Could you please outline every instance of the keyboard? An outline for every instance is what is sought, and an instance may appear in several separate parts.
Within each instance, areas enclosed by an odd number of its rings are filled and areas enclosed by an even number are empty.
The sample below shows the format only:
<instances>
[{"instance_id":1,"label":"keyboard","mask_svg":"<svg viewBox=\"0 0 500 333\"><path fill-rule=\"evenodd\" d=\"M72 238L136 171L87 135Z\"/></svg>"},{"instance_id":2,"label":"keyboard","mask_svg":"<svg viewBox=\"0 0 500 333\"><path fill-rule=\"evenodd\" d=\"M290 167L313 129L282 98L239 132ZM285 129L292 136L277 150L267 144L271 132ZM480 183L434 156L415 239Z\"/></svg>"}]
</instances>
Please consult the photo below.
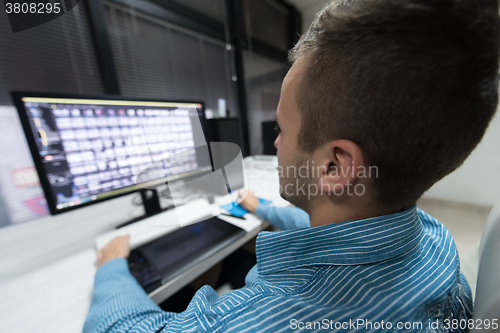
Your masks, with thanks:
<instances>
[{"instance_id":1,"label":"keyboard","mask_svg":"<svg viewBox=\"0 0 500 333\"><path fill-rule=\"evenodd\" d=\"M115 237L120 236L130 235L129 245L132 249L158 238L184 226L204 220L218 214L218 207L211 205L204 199L198 199L180 206L125 226L105 233L95 238L96 249L100 249Z\"/></svg>"},{"instance_id":2,"label":"keyboard","mask_svg":"<svg viewBox=\"0 0 500 333\"><path fill-rule=\"evenodd\" d=\"M209 258L220 250L246 234L245 230L220 220L216 216L201 222L180 228L164 236L131 251L128 261L130 271L147 293L151 292L163 284L169 281L190 268Z\"/></svg>"}]
</instances>

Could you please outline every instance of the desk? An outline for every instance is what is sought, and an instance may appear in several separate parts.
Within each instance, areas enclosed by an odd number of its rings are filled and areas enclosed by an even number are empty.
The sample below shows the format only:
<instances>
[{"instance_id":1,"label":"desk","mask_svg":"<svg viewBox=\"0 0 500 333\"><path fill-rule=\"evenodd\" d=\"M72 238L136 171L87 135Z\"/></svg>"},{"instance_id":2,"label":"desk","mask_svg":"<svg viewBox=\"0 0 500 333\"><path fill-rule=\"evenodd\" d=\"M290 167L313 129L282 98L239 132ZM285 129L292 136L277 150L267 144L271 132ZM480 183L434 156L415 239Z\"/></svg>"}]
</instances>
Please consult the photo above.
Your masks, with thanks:
<instances>
[{"instance_id":1,"label":"desk","mask_svg":"<svg viewBox=\"0 0 500 333\"><path fill-rule=\"evenodd\" d=\"M95 272L96 250L92 247L64 259L0 284L0 332L15 333L19 332L56 333L81 332L90 305ZM252 230L247 230L247 234L219 252L211 258L196 266L151 293L150 297L158 304L183 287L254 237L262 230L268 227L269 223L260 221L256 216L249 216L248 219L255 219L256 225ZM272 200L275 205L282 206L289 203L279 197L279 193L273 191L278 181L275 161L262 159L245 158L246 181L247 187L261 197Z\"/></svg>"}]
</instances>

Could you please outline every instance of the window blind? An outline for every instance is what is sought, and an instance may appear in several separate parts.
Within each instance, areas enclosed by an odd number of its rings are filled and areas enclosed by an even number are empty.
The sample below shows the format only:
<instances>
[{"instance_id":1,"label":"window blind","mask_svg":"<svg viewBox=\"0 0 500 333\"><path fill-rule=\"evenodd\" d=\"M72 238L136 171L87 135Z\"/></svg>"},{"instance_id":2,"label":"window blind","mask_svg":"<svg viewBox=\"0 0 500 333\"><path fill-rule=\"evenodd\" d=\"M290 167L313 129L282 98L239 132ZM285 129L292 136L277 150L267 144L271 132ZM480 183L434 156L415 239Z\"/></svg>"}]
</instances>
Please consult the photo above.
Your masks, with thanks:
<instances>
[{"instance_id":1,"label":"window blind","mask_svg":"<svg viewBox=\"0 0 500 333\"><path fill-rule=\"evenodd\" d=\"M224 22L225 2L224 0L172 0L193 10L209 17L219 22Z\"/></svg>"},{"instance_id":2,"label":"window blind","mask_svg":"<svg viewBox=\"0 0 500 333\"><path fill-rule=\"evenodd\" d=\"M227 107L235 114L235 104L233 95L229 55L224 43L187 30L129 8L109 2L104 2L105 12L110 42L116 67L120 87L122 95L129 96L147 97L163 99L204 101L207 109L218 110L218 99L225 99Z\"/></svg>"},{"instance_id":3,"label":"window blind","mask_svg":"<svg viewBox=\"0 0 500 333\"><path fill-rule=\"evenodd\" d=\"M20 122L10 96L10 91L17 90L41 92L93 94L103 94L103 89L85 3L81 1L70 12L52 21L25 31L13 34L10 27L7 15L0 15L0 87L0 154L5 157L0 160L0 212L5 211L0 220L0 226L28 221L48 214L46 204Z\"/></svg>"},{"instance_id":4,"label":"window blind","mask_svg":"<svg viewBox=\"0 0 500 333\"><path fill-rule=\"evenodd\" d=\"M13 105L9 93L13 90L18 90L44 92L71 93L87 94L92 93L102 93L103 89L93 41L91 34L85 3L81 2L68 13L54 20L37 27L13 34L11 30L7 15L0 15L0 79L0 105Z\"/></svg>"}]
</instances>

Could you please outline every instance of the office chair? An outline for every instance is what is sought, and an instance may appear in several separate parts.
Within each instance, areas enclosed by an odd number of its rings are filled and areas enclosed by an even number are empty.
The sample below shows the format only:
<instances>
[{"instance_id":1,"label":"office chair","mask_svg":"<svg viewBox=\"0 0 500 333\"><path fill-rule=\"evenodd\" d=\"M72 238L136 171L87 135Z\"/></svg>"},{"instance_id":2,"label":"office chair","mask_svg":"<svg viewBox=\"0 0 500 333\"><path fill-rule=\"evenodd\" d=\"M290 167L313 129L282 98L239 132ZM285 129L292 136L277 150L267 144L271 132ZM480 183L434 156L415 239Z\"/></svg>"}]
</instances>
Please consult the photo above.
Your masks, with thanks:
<instances>
[{"instance_id":1,"label":"office chair","mask_svg":"<svg viewBox=\"0 0 500 333\"><path fill-rule=\"evenodd\" d=\"M479 264L473 317L477 326L480 318L482 325L482 329L473 328L470 332L500 332L500 327L493 329L491 326L492 319L497 319L498 326L500 326L500 199L493 208L488 217L483 232L480 244L479 255ZM484 329L485 325L483 320L490 319L490 329Z\"/></svg>"}]
</instances>

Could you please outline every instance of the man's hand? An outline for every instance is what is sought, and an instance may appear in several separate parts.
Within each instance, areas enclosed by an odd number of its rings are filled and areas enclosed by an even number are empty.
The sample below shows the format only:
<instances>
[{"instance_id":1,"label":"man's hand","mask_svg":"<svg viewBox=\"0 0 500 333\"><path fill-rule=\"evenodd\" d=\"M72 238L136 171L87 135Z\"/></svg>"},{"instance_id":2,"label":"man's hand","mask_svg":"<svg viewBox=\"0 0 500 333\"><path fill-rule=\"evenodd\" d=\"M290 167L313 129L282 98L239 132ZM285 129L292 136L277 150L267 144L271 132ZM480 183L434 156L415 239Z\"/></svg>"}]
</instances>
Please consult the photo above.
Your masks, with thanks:
<instances>
[{"instance_id":1,"label":"man's hand","mask_svg":"<svg viewBox=\"0 0 500 333\"><path fill-rule=\"evenodd\" d=\"M247 191L246 191L241 190L238 194L240 199L238 200L240 205L246 210L254 214L257 207L260 203L258 198L252 193Z\"/></svg>"},{"instance_id":2,"label":"man's hand","mask_svg":"<svg viewBox=\"0 0 500 333\"><path fill-rule=\"evenodd\" d=\"M126 236L117 237L112 240L101 249L97 253L97 257L98 267L102 266L105 263L115 258L126 258L129 256L130 252L129 240L130 236L126 234Z\"/></svg>"}]
</instances>

